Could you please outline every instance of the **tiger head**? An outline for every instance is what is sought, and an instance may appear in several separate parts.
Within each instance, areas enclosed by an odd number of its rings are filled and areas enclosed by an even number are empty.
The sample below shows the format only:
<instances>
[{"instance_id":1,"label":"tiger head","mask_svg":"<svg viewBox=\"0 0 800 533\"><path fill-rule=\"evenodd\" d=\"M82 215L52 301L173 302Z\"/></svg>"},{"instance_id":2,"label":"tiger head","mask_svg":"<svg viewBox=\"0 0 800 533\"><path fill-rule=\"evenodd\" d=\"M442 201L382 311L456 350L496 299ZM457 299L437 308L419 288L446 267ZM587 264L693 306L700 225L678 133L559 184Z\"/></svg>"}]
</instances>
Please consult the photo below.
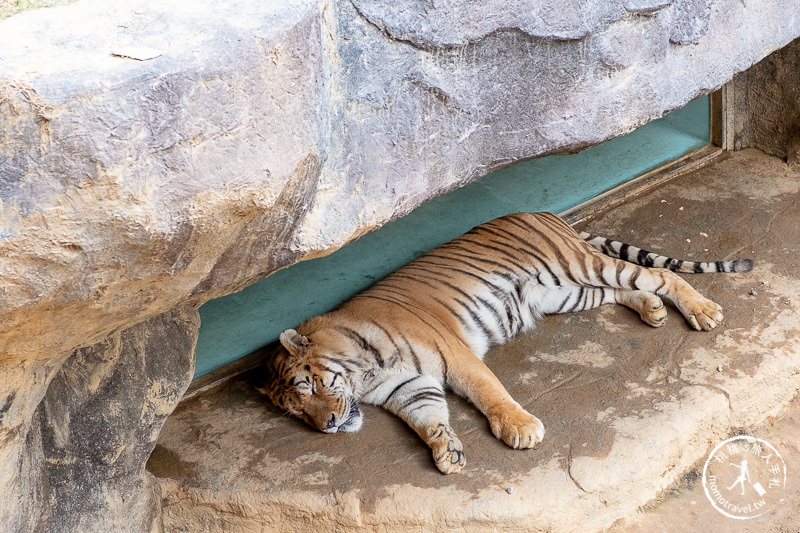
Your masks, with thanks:
<instances>
[{"instance_id":1,"label":"tiger head","mask_svg":"<svg viewBox=\"0 0 800 533\"><path fill-rule=\"evenodd\" d=\"M271 360L267 362L267 382L259 391L269 397L275 405L325 433L348 432L358 431L362 426L363 418L357 403L356 378L346 367L335 362L345 351L337 349L337 337L323 330L306 337L289 328L280 335L281 346Z\"/></svg>"}]
</instances>

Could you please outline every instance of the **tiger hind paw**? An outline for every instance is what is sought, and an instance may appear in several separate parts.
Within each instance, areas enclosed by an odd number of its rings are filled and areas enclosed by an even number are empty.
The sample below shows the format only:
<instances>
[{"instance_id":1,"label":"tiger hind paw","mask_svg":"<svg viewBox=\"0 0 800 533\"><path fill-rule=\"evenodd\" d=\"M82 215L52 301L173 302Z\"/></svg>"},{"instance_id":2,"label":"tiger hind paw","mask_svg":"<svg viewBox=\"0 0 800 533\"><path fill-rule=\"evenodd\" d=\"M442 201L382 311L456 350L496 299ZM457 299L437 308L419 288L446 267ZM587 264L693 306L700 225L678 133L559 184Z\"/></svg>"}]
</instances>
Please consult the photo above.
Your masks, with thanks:
<instances>
[{"instance_id":1,"label":"tiger hind paw","mask_svg":"<svg viewBox=\"0 0 800 533\"><path fill-rule=\"evenodd\" d=\"M710 300L703 298L703 300L692 304L689 311L686 315L686 319L695 330L704 330L708 331L714 328L723 321L723 316L721 307L717 304Z\"/></svg>"},{"instance_id":2,"label":"tiger hind paw","mask_svg":"<svg viewBox=\"0 0 800 533\"><path fill-rule=\"evenodd\" d=\"M650 292L639 290L619 290L615 293L617 302L631 308L638 312L643 322L653 327L660 327L665 324L667 317L667 310L661 298Z\"/></svg>"},{"instance_id":3,"label":"tiger hind paw","mask_svg":"<svg viewBox=\"0 0 800 533\"><path fill-rule=\"evenodd\" d=\"M643 322L653 327L661 327L666 323L667 315L667 310L662 300L654 295L650 295L654 298L647 303L650 305L643 306L640 312L640 316Z\"/></svg>"}]
</instances>

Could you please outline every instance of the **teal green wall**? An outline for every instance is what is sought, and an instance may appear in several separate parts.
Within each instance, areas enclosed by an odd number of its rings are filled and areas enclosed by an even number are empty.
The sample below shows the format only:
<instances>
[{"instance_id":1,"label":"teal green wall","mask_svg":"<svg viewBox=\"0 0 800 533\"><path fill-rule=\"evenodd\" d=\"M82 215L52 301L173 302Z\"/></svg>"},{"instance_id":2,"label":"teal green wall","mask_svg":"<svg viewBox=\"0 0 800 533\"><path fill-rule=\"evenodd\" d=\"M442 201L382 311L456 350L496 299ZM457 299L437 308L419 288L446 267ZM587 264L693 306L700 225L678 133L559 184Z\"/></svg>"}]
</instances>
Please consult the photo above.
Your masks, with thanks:
<instances>
[{"instance_id":1,"label":"teal green wall","mask_svg":"<svg viewBox=\"0 0 800 533\"><path fill-rule=\"evenodd\" d=\"M404 218L388 224L326 257L303 262L278 272L234 294L208 302L200 308L202 323L197 348L196 377L206 374L276 340L282 330L296 325L308 317L327 311L415 257L463 233L478 224L505 214L522 211L541 211L562 212L620 184L710 143L710 104L707 96L625 135L569 156L550 156L521 163L486 176L477 182L425 203Z\"/></svg>"}]
</instances>

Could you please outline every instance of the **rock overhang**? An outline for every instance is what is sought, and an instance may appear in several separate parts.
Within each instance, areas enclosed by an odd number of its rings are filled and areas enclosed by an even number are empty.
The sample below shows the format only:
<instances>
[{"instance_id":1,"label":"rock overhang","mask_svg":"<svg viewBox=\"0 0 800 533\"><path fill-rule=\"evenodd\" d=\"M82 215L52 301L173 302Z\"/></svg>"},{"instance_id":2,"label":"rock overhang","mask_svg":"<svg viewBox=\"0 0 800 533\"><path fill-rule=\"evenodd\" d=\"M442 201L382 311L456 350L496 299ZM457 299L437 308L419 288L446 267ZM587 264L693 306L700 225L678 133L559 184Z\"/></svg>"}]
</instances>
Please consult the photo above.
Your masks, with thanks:
<instances>
[{"instance_id":1,"label":"rock overhang","mask_svg":"<svg viewBox=\"0 0 800 533\"><path fill-rule=\"evenodd\" d=\"M45 300L104 308L95 318L126 326L190 299L196 303L225 294L300 259L328 253L349 240L411 210L421 202L513 162L545 154L574 151L628 131L712 89L800 33L800 23L776 2L748 8L737 2L587 2L579 9L511 5L495 17L476 17L477 11L457 2L426 11L402 2L382 10L375 2L191 3L156 4L144 0L114 5L86 0L67 6L23 13L2 22L0 76L10 89L15 109L3 128L3 271L20 281L4 292L4 309L38 308ZM769 35L736 47L727 34L733 24L745 35L776 15L786 22ZM79 257L91 270L74 289L65 291L61 279ZM99 271L137 282L119 291L143 295L129 300L105 298L116 285ZM302 209L279 209L280 198L289 186L304 190ZM145 47L160 55L143 62L124 56L131 47ZM269 246L253 236L273 231L286 237L280 247ZM34 348L29 342L9 341L4 350L21 354ZM52 238L32 228L46 225L64 234ZM116 247L128 252L109 260L106 250ZM312 174L305 173L308 157L318 161ZM440 29L456 13L463 13L446 31ZM82 343L75 337L63 346L66 351ZM239 251L224 243L244 240ZM130 323L119 324L119 315L130 315ZM128 307L115 316L109 308Z\"/></svg>"}]
</instances>

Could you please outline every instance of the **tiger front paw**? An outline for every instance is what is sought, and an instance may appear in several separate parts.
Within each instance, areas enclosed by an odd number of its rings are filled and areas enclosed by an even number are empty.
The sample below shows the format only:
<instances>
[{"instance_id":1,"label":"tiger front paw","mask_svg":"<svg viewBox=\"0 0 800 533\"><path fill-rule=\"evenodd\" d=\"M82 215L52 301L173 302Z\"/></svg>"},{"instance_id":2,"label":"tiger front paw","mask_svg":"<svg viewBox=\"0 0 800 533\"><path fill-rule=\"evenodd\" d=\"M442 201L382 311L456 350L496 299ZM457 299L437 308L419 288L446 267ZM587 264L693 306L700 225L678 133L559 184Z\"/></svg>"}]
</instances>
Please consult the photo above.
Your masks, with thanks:
<instances>
[{"instance_id":1,"label":"tiger front paw","mask_svg":"<svg viewBox=\"0 0 800 533\"><path fill-rule=\"evenodd\" d=\"M489 417L490 426L494 435L513 449L525 449L534 448L543 441L545 430L541 421L520 407L516 406L512 409L507 409L500 413Z\"/></svg>"},{"instance_id":2,"label":"tiger front paw","mask_svg":"<svg viewBox=\"0 0 800 533\"><path fill-rule=\"evenodd\" d=\"M429 429L427 442L431 449L434 461L438 469L445 474L457 473L464 467L466 460L463 450L463 445L453 430L449 425L439 424L437 427Z\"/></svg>"}]
</instances>

